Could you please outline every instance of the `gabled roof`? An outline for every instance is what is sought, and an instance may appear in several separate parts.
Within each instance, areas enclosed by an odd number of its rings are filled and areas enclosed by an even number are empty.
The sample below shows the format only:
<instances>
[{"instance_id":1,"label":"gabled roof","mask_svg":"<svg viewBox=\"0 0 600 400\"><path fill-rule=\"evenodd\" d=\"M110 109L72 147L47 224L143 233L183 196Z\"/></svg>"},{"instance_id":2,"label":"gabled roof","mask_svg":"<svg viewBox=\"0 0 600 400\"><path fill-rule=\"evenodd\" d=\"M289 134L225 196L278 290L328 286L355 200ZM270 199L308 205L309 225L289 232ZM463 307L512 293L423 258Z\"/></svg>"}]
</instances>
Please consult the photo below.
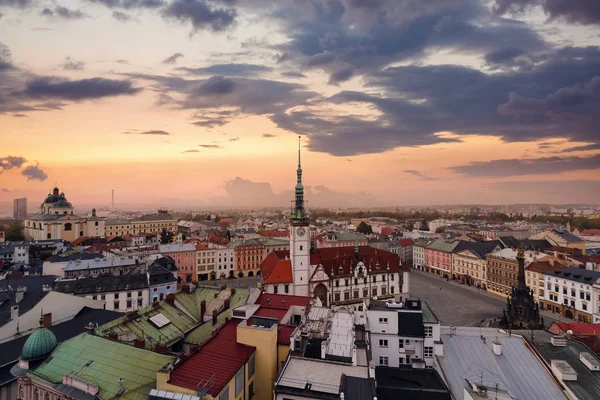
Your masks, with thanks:
<instances>
[{"instance_id":1,"label":"gabled roof","mask_svg":"<svg viewBox=\"0 0 600 400\"><path fill-rule=\"evenodd\" d=\"M48 291L44 291L44 286L51 287L57 277L44 275L29 275L16 278L0 279L0 289L4 290L0 294L3 300L0 304L0 326L6 323L10 320L12 306L19 305L19 315L22 315L31 309L48 294ZM19 287L27 289L23 293L23 298L17 303L16 298L16 294Z\"/></svg>"},{"instance_id":2,"label":"gabled roof","mask_svg":"<svg viewBox=\"0 0 600 400\"><path fill-rule=\"evenodd\" d=\"M165 268L157 264L152 264L148 270L149 278L149 286L153 286L158 285L169 283L174 283L178 280L173 276L172 272Z\"/></svg>"},{"instance_id":3,"label":"gabled roof","mask_svg":"<svg viewBox=\"0 0 600 400\"><path fill-rule=\"evenodd\" d=\"M291 261L285 257L281 257L283 252L272 251L263 261L260 266L262 276L265 283L293 283L293 278L292 274Z\"/></svg>"},{"instance_id":4,"label":"gabled roof","mask_svg":"<svg viewBox=\"0 0 600 400\"><path fill-rule=\"evenodd\" d=\"M238 370L247 363L249 359L256 350L255 346L248 346L237 342L237 327L241 320L234 319L225 324L212 338L204 343L197 352L192 354L181 363L175 366L168 382L173 385L194 390L198 390L202 387L201 383L211 381L212 384L208 386L208 394L217 397L224 387L235 375Z\"/></svg>"},{"instance_id":5,"label":"gabled roof","mask_svg":"<svg viewBox=\"0 0 600 400\"><path fill-rule=\"evenodd\" d=\"M584 241L578 237L567 231L561 231L553 229L552 233L560 237L568 243L581 243Z\"/></svg>"},{"instance_id":6,"label":"gabled roof","mask_svg":"<svg viewBox=\"0 0 600 400\"><path fill-rule=\"evenodd\" d=\"M62 382L64 375L72 375L87 382L91 380L99 387L98 397L105 399L115 398L121 386L125 388L122 398L133 399L142 399L147 398L149 391L154 386L157 371L174 361L176 357L172 355L161 354L116 342L89 334L83 333L61 344L52 352L50 357L38 367L26 374L46 381L48 385L54 386L56 382ZM56 389L61 390L69 390L65 385L57 384ZM118 383L121 378L123 383Z\"/></svg>"},{"instance_id":7,"label":"gabled roof","mask_svg":"<svg viewBox=\"0 0 600 400\"><path fill-rule=\"evenodd\" d=\"M486 256L497 248L501 248L500 242L493 240L495 241L476 242L464 241L461 240L455 248L453 252L457 253L464 250L469 250L475 255L484 260Z\"/></svg>"},{"instance_id":8,"label":"gabled roof","mask_svg":"<svg viewBox=\"0 0 600 400\"><path fill-rule=\"evenodd\" d=\"M559 264L553 265L548 261L541 261L537 260L532 262L525 268L528 271L540 273L544 273L564 268Z\"/></svg>"},{"instance_id":9,"label":"gabled roof","mask_svg":"<svg viewBox=\"0 0 600 400\"><path fill-rule=\"evenodd\" d=\"M296 306L307 307L310 303L312 299L310 297L298 296L287 295L281 294L272 294L262 293L257 299L255 304L269 308L272 308L288 310L292 306Z\"/></svg>"},{"instance_id":10,"label":"gabled roof","mask_svg":"<svg viewBox=\"0 0 600 400\"><path fill-rule=\"evenodd\" d=\"M112 292L117 292L130 290L134 291L148 288L148 282L146 274L135 274L118 276L113 275L107 276L100 276L92 278L85 278L60 280L54 281L53 290L64 293L71 293L77 295Z\"/></svg>"}]
</instances>

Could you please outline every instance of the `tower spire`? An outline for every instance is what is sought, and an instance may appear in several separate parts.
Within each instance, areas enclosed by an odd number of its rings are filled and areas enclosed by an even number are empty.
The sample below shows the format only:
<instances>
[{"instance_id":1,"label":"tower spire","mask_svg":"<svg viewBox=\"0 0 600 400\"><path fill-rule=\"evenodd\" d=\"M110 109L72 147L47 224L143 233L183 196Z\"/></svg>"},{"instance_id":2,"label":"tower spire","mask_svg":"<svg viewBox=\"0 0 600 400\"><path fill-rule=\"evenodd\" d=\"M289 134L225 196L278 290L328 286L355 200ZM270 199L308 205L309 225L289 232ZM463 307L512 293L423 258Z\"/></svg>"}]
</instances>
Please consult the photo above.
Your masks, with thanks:
<instances>
[{"instance_id":1,"label":"tower spire","mask_svg":"<svg viewBox=\"0 0 600 400\"><path fill-rule=\"evenodd\" d=\"M294 210L292 215L292 219L301 220L307 219L307 215L304 208L304 188L302 182L301 154L301 138L299 135L298 140L298 158L297 179L297 183L295 187L295 205Z\"/></svg>"}]
</instances>

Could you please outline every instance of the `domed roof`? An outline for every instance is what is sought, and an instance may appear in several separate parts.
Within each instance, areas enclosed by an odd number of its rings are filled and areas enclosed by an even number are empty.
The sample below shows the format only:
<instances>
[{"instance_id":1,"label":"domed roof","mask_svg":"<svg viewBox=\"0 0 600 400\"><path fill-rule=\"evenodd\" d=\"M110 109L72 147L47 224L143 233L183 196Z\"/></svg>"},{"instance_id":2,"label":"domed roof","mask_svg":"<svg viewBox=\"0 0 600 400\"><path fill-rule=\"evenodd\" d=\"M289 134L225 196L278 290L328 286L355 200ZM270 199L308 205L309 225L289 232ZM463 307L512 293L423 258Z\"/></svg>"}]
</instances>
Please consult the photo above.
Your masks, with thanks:
<instances>
[{"instance_id":1,"label":"domed roof","mask_svg":"<svg viewBox=\"0 0 600 400\"><path fill-rule=\"evenodd\" d=\"M49 194L44 201L44 203L49 204L54 203L59 200L61 199L59 195L51 194Z\"/></svg>"},{"instance_id":2,"label":"domed roof","mask_svg":"<svg viewBox=\"0 0 600 400\"><path fill-rule=\"evenodd\" d=\"M53 351L57 344L57 340L54 334L48 329L42 326L40 326L31 334L24 344L21 354L21 360L36 360L45 357Z\"/></svg>"},{"instance_id":3,"label":"domed roof","mask_svg":"<svg viewBox=\"0 0 600 400\"><path fill-rule=\"evenodd\" d=\"M55 202L52 206L52 208L73 208L72 204L65 199L66 198L61 198L61 199Z\"/></svg>"}]
</instances>

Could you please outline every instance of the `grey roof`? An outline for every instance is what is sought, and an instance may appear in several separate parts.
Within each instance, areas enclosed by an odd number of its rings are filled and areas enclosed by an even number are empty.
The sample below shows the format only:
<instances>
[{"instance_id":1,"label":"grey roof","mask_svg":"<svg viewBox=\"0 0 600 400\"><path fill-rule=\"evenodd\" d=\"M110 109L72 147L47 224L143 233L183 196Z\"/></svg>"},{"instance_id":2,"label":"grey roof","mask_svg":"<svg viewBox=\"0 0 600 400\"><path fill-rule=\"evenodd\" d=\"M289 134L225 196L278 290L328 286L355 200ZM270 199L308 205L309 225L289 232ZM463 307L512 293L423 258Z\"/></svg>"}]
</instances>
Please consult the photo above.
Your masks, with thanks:
<instances>
[{"instance_id":1,"label":"grey roof","mask_svg":"<svg viewBox=\"0 0 600 400\"><path fill-rule=\"evenodd\" d=\"M459 241L453 241L449 242L444 239L437 239L427 245L426 248L450 253L453 252L456 247L459 243Z\"/></svg>"},{"instance_id":2,"label":"grey roof","mask_svg":"<svg viewBox=\"0 0 600 400\"><path fill-rule=\"evenodd\" d=\"M6 324L10 319L12 306L18 303L19 309L19 315L22 315L34 307L42 299L47 295L48 291L43 290L44 285L51 286L57 277L51 276L29 275L19 278L13 278L0 280L0 293L5 300L0 305L0 326ZM16 303L16 291L19 286L26 288L22 300Z\"/></svg>"},{"instance_id":3,"label":"grey roof","mask_svg":"<svg viewBox=\"0 0 600 400\"><path fill-rule=\"evenodd\" d=\"M435 314L430 308L426 302L421 302L421 307L423 315L423 323L431 323L429 324L435 323L439 323L439 320Z\"/></svg>"},{"instance_id":4,"label":"grey roof","mask_svg":"<svg viewBox=\"0 0 600 400\"><path fill-rule=\"evenodd\" d=\"M588 270L582 268L576 267L571 267L564 269L545 272L544 275L547 275L555 277L592 285L592 284L600 279L600 272Z\"/></svg>"},{"instance_id":5,"label":"grey roof","mask_svg":"<svg viewBox=\"0 0 600 400\"><path fill-rule=\"evenodd\" d=\"M569 340L566 347L554 347L550 342L551 334L543 331L539 332L536 331L534 347L542 356L549 365L551 360L556 359L567 361L572 368L577 372L577 381L565 381L564 384L580 399L600 399L600 374L589 370L580 360L579 356L581 352L588 352L593 357L598 358L590 349L583 344L573 340Z\"/></svg>"},{"instance_id":6,"label":"grey roof","mask_svg":"<svg viewBox=\"0 0 600 400\"><path fill-rule=\"evenodd\" d=\"M468 250L479 257L479 258L484 259L489 253L493 252L496 248L501 249L502 247L498 241L474 242L464 241L460 241L460 243L455 247L454 252L456 253L464 250Z\"/></svg>"},{"instance_id":7,"label":"grey roof","mask_svg":"<svg viewBox=\"0 0 600 400\"><path fill-rule=\"evenodd\" d=\"M413 247L417 246L420 247L426 247L430 240L423 238L419 238L414 240L415 243L414 243Z\"/></svg>"},{"instance_id":8,"label":"grey roof","mask_svg":"<svg viewBox=\"0 0 600 400\"><path fill-rule=\"evenodd\" d=\"M466 381L479 383L483 379L483 384L493 388L497 384L499 389L506 390L514 397L520 400L564 400L565 396L555 380L533 352L529 349L522 337L515 335L508 337L497 330L473 328L469 329L462 328L457 334L442 334L441 338L444 344L444 357L438 357L440 366L452 392L457 400L463 400ZM497 356L492 352L492 341L496 339L502 344L502 356ZM487 339L484 343L480 337L480 333Z\"/></svg>"},{"instance_id":9,"label":"grey roof","mask_svg":"<svg viewBox=\"0 0 600 400\"><path fill-rule=\"evenodd\" d=\"M567 241L569 243L581 243L584 241L583 240L567 231L563 231L553 230L553 233L559 236L563 239Z\"/></svg>"},{"instance_id":10,"label":"grey roof","mask_svg":"<svg viewBox=\"0 0 600 400\"><path fill-rule=\"evenodd\" d=\"M50 257L45 261L52 262L64 262L78 260L86 260L99 258L103 258L102 253L73 253L68 255L62 256L54 256Z\"/></svg>"},{"instance_id":11,"label":"grey roof","mask_svg":"<svg viewBox=\"0 0 600 400\"><path fill-rule=\"evenodd\" d=\"M341 386L340 391L344 393L344 400L373 400L377 396L376 392L375 381L373 378L364 378L342 375Z\"/></svg>"},{"instance_id":12,"label":"grey roof","mask_svg":"<svg viewBox=\"0 0 600 400\"><path fill-rule=\"evenodd\" d=\"M148 270L149 278L149 285L151 286L160 285L164 284L177 282L177 280L171 271L157 264L152 264Z\"/></svg>"},{"instance_id":13,"label":"grey roof","mask_svg":"<svg viewBox=\"0 0 600 400\"><path fill-rule=\"evenodd\" d=\"M95 278L91 278L60 280L54 282L53 290L64 293L71 293L75 295L90 294L95 293L116 292L130 290L136 290L148 288L148 281L145 274L133 274L135 275L111 276L100 276Z\"/></svg>"}]
</instances>

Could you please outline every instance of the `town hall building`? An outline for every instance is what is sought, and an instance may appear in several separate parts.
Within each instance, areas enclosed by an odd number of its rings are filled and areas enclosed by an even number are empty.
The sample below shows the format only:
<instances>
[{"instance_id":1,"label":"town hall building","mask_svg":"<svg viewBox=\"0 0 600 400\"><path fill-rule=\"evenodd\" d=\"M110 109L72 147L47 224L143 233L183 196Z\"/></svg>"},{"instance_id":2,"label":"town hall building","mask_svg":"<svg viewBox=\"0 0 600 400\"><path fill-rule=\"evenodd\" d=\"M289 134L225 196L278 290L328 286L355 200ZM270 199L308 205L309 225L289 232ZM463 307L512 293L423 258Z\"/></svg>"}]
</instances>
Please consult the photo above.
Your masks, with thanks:
<instances>
[{"instance_id":1,"label":"town hall building","mask_svg":"<svg viewBox=\"0 0 600 400\"><path fill-rule=\"evenodd\" d=\"M324 305L349 303L371 298L393 298L401 300L408 296L408 268L402 266L399 256L393 253L367 246L354 246L331 248L316 248L309 235L309 217L304 206L304 188L302 182L302 171L299 148L298 158L297 181L295 189L295 206L290 219L290 251L272 251L260 265L263 287L266 293L274 293L313 297L319 297Z\"/></svg>"}]
</instances>

